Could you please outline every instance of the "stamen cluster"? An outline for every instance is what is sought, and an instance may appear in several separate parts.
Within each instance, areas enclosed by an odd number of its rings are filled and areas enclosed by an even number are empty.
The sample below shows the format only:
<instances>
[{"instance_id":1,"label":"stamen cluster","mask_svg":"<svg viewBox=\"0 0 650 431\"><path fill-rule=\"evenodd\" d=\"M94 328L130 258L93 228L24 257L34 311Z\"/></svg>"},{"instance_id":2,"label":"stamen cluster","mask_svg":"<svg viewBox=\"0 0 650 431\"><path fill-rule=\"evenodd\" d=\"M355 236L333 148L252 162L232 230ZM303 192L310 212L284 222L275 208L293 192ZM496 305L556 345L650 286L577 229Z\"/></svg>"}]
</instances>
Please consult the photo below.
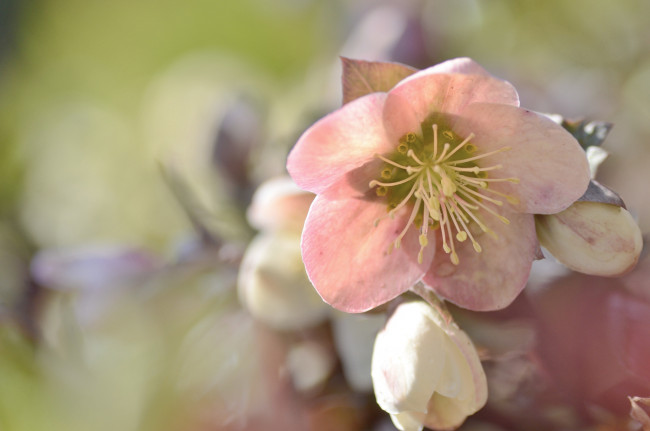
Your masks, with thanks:
<instances>
[{"instance_id":1,"label":"stamen cluster","mask_svg":"<svg viewBox=\"0 0 650 431\"><path fill-rule=\"evenodd\" d=\"M483 251L476 237L484 232L496 238L496 233L483 221L482 210L506 224L510 221L493 209L503 205L503 201L489 195L495 195L506 199L514 205L518 199L490 188L490 183L506 181L518 183L518 178L490 178L490 172L500 169L502 165L480 166L482 159L511 148L505 147L483 154L476 154L477 148L471 141L475 135L471 133L463 139L447 129L441 131L440 136L437 123L422 129L433 133L424 133L422 137L414 133L408 133L400 138L396 151L388 156L375 155L385 163L377 180L370 181L369 186L375 188L376 195L387 199L388 217L393 218L397 211L408 204L413 206L406 225L391 245L399 249L403 237L411 226L415 225L420 229L418 262L422 262L424 249L428 246L428 231L440 228L443 250L449 255L452 263L458 266L459 260L454 241L463 242L469 239L477 253Z\"/></svg>"}]
</instances>

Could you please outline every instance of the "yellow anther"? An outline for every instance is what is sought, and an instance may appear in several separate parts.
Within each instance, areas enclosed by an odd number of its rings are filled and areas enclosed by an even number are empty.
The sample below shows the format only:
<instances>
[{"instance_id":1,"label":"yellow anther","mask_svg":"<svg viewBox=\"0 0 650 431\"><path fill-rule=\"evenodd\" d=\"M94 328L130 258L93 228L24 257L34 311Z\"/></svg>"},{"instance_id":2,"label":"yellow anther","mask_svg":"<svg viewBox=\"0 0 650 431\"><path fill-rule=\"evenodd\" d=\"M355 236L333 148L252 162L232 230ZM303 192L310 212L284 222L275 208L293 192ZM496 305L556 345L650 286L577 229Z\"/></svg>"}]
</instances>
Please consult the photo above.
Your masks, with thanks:
<instances>
[{"instance_id":1,"label":"yellow anther","mask_svg":"<svg viewBox=\"0 0 650 431\"><path fill-rule=\"evenodd\" d=\"M482 250L481 246L475 241L473 241L473 246L474 250L478 253L480 253Z\"/></svg>"},{"instance_id":2,"label":"yellow anther","mask_svg":"<svg viewBox=\"0 0 650 431\"><path fill-rule=\"evenodd\" d=\"M451 261L454 265L458 265L459 263L459 259L457 254L455 253L457 252L453 252L450 257Z\"/></svg>"},{"instance_id":3,"label":"yellow anther","mask_svg":"<svg viewBox=\"0 0 650 431\"><path fill-rule=\"evenodd\" d=\"M410 144L411 144L415 143L417 138L415 134L413 133L407 133L406 136L406 142Z\"/></svg>"},{"instance_id":4,"label":"yellow anther","mask_svg":"<svg viewBox=\"0 0 650 431\"><path fill-rule=\"evenodd\" d=\"M449 197L453 196L456 192L457 191L457 187L455 183L446 175L444 175L441 179L442 191L445 196Z\"/></svg>"},{"instance_id":5,"label":"yellow anther","mask_svg":"<svg viewBox=\"0 0 650 431\"><path fill-rule=\"evenodd\" d=\"M501 221L507 225L511 224L510 223L510 222L506 217L499 215L496 216L501 220Z\"/></svg>"},{"instance_id":6,"label":"yellow anther","mask_svg":"<svg viewBox=\"0 0 650 431\"><path fill-rule=\"evenodd\" d=\"M450 253L451 250L447 244L443 244L443 249L447 254Z\"/></svg>"},{"instance_id":7,"label":"yellow anther","mask_svg":"<svg viewBox=\"0 0 650 431\"><path fill-rule=\"evenodd\" d=\"M444 136L451 140L452 139L454 139L454 135L451 131L447 130L446 130L442 132L443 136Z\"/></svg>"},{"instance_id":8,"label":"yellow anther","mask_svg":"<svg viewBox=\"0 0 650 431\"><path fill-rule=\"evenodd\" d=\"M388 179L392 178L393 170L392 168L386 167L381 171L380 176L384 179Z\"/></svg>"},{"instance_id":9,"label":"yellow anther","mask_svg":"<svg viewBox=\"0 0 650 431\"><path fill-rule=\"evenodd\" d=\"M386 196L388 190L386 187L382 186L376 188L376 195L379 196Z\"/></svg>"},{"instance_id":10,"label":"yellow anther","mask_svg":"<svg viewBox=\"0 0 650 431\"><path fill-rule=\"evenodd\" d=\"M474 145L470 143L467 143L464 147L465 151L470 154L471 154L476 151L477 147Z\"/></svg>"},{"instance_id":11,"label":"yellow anther","mask_svg":"<svg viewBox=\"0 0 650 431\"><path fill-rule=\"evenodd\" d=\"M426 247L428 244L428 240L427 235L423 233L419 237L419 242L422 247Z\"/></svg>"},{"instance_id":12,"label":"yellow anther","mask_svg":"<svg viewBox=\"0 0 650 431\"><path fill-rule=\"evenodd\" d=\"M459 242L462 242L466 240L467 238L468 237L466 232L464 231L462 231L457 233L456 237Z\"/></svg>"},{"instance_id":13,"label":"yellow anther","mask_svg":"<svg viewBox=\"0 0 650 431\"><path fill-rule=\"evenodd\" d=\"M406 154L409 148L407 143L403 142L400 142L397 148L398 152L402 154Z\"/></svg>"}]
</instances>

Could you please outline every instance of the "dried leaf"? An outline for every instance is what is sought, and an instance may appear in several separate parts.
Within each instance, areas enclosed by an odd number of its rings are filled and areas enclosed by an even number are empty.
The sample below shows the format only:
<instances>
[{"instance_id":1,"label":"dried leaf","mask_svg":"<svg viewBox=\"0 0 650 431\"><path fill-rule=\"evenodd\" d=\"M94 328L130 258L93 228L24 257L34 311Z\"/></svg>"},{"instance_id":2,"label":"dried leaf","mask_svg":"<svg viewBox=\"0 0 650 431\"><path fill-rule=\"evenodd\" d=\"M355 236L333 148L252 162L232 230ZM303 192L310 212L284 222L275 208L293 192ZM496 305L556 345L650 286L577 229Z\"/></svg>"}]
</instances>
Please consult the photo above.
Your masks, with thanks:
<instances>
[{"instance_id":1,"label":"dried leaf","mask_svg":"<svg viewBox=\"0 0 650 431\"><path fill-rule=\"evenodd\" d=\"M577 201L594 202L603 203L613 205L624 208L626 208L625 204L620 196L609 188L594 180L591 180L585 193Z\"/></svg>"},{"instance_id":2,"label":"dried leaf","mask_svg":"<svg viewBox=\"0 0 650 431\"><path fill-rule=\"evenodd\" d=\"M345 104L355 99L374 92L387 92L399 82L403 79L417 71L417 69L397 63L387 62L378 62L357 60L341 57L343 69L342 79L343 89L343 103Z\"/></svg>"}]
</instances>

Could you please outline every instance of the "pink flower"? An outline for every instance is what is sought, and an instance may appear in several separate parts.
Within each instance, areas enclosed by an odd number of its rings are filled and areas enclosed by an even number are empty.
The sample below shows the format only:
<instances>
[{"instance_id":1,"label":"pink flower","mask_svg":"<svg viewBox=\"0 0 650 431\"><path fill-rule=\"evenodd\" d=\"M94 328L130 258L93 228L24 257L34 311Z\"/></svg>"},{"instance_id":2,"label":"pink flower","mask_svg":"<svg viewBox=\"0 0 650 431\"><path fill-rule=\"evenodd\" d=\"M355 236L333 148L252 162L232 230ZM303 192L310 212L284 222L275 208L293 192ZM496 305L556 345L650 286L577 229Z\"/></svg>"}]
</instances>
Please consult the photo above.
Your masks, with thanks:
<instances>
[{"instance_id":1,"label":"pink flower","mask_svg":"<svg viewBox=\"0 0 650 431\"><path fill-rule=\"evenodd\" d=\"M521 108L516 90L509 83L495 78L470 59L454 59L413 74L386 92L376 92L360 97L318 121L303 134L289 156L287 169L299 187L317 194L307 218L302 237L302 254L308 275L324 301L346 312L361 312L391 300L422 280L444 298L475 311L506 307L524 287L532 262L539 254L533 215L560 212L583 194L589 181L589 168L584 153L570 133L547 118Z\"/></svg>"}]
</instances>

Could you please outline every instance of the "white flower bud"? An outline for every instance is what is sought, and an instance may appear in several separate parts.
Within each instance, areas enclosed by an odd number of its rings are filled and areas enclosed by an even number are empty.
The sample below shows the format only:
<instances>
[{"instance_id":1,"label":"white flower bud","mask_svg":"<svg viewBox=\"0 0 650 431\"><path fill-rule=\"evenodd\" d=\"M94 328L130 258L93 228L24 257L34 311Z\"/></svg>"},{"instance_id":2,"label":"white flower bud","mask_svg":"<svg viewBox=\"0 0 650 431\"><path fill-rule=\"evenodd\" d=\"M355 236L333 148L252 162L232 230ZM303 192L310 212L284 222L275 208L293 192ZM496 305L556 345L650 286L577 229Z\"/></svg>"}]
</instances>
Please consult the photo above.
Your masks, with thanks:
<instances>
[{"instance_id":1,"label":"white flower bud","mask_svg":"<svg viewBox=\"0 0 650 431\"><path fill-rule=\"evenodd\" d=\"M436 429L453 429L461 425L468 416L474 413L484 405L487 399L487 385L486 378L477 353L470 339L452 322L446 322L438 311L422 301L413 301L400 304L387 322L385 328L377 335L372 360L372 376L376 398L380 407L389 413L396 427L404 431L421 430L424 426Z\"/></svg>"},{"instance_id":2,"label":"white flower bud","mask_svg":"<svg viewBox=\"0 0 650 431\"><path fill-rule=\"evenodd\" d=\"M238 284L240 301L256 319L276 329L285 330L299 329L319 323L328 317L329 308L318 295L307 277L301 257L299 233L285 232L269 232L258 235L250 244L245 253L240 270Z\"/></svg>"},{"instance_id":3,"label":"white flower bud","mask_svg":"<svg viewBox=\"0 0 650 431\"><path fill-rule=\"evenodd\" d=\"M536 215L536 227L539 241L553 256L570 269L587 274L602 276L614 276L623 274L633 268L639 257L642 247L642 237L640 229L626 209L613 205L596 202L576 202L560 213L549 215Z\"/></svg>"}]
</instances>

